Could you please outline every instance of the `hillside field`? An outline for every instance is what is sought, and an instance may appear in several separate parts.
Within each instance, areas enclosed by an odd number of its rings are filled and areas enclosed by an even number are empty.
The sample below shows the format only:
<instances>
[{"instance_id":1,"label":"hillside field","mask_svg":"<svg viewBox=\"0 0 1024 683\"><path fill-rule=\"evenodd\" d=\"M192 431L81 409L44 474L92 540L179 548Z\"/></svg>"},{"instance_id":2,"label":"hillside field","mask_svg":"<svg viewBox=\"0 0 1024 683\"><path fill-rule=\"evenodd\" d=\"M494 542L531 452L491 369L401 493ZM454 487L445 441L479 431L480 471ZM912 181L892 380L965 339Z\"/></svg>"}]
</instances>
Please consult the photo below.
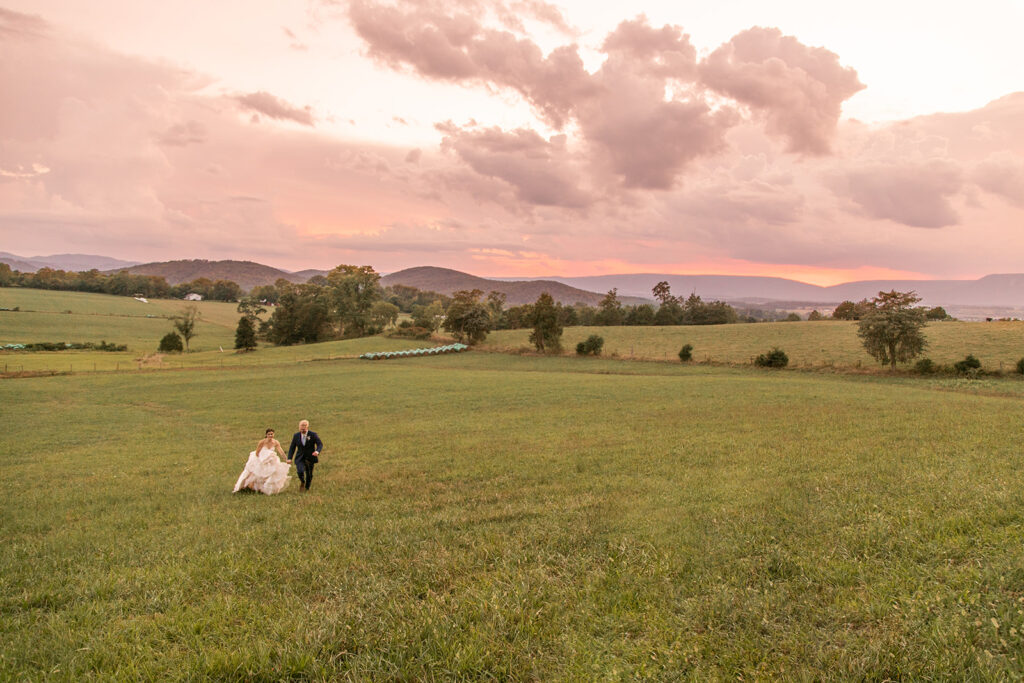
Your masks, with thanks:
<instances>
[{"instance_id":1,"label":"hillside field","mask_svg":"<svg viewBox=\"0 0 1024 683\"><path fill-rule=\"evenodd\" d=\"M128 352L0 353L0 371L69 371L177 368L193 366L257 365L358 355L367 351L397 350L435 345L444 342L391 339L380 337L285 348L262 345L256 353L240 355L233 352L235 330L239 316L233 303L197 302L201 317L191 346L194 353L154 357L160 338L173 328L170 319L188 305L179 300L153 300L146 304L127 297L71 292L57 292L16 288L0 288L0 309L21 308L19 312L0 310L0 344L39 342L109 342L128 345ZM565 327L562 341L565 355L574 355L575 345L593 333L604 337L604 355L616 358L674 362L683 343L693 344L693 361L743 365L777 345L789 355L791 367L883 372L879 365L864 351L856 334L856 322L820 321L700 326L644 327ZM981 359L983 370L1013 374L1017 361L1024 357L1024 321L998 322L932 322L924 330L930 346L923 355L948 366L970 353ZM479 349L500 352L529 350L528 330L504 330L491 333Z\"/></svg>"}]
</instances>

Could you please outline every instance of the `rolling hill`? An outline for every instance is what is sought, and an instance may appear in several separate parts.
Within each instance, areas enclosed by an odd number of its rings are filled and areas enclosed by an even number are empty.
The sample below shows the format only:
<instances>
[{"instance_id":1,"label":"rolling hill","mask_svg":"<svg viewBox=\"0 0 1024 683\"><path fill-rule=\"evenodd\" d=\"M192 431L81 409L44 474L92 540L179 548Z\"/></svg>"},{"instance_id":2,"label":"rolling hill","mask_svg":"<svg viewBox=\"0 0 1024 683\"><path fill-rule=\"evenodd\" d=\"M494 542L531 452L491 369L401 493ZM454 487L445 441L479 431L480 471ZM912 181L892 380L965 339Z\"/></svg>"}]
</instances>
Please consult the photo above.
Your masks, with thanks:
<instances>
[{"instance_id":1,"label":"rolling hill","mask_svg":"<svg viewBox=\"0 0 1024 683\"><path fill-rule=\"evenodd\" d=\"M229 260L213 261L197 259L149 263L118 269L135 274L159 276L164 277L171 286L183 282L190 282L199 278L206 278L214 281L223 279L235 282L245 290L249 290L257 286L272 284L282 278L295 283L305 282L309 278L300 274L292 273L254 262Z\"/></svg>"},{"instance_id":2,"label":"rolling hill","mask_svg":"<svg viewBox=\"0 0 1024 683\"><path fill-rule=\"evenodd\" d=\"M579 301L596 307L605 294L585 290L551 280L504 281L479 277L451 269L425 266L407 269L384 276L380 283L385 286L398 284L449 295L456 291L478 289L484 292L496 291L504 293L507 298L507 305L518 305L535 302L542 292L547 292L557 301L564 304L573 304ZM649 298L626 296L619 296L621 302L628 304L645 303Z\"/></svg>"},{"instance_id":3,"label":"rolling hill","mask_svg":"<svg viewBox=\"0 0 1024 683\"><path fill-rule=\"evenodd\" d=\"M135 265L139 262L124 260L103 256L84 254L60 254L45 256L24 257L5 252L0 252L0 262L7 263L12 269L22 272L34 272L45 267L59 270L72 271L87 271L93 269L108 270Z\"/></svg>"}]
</instances>

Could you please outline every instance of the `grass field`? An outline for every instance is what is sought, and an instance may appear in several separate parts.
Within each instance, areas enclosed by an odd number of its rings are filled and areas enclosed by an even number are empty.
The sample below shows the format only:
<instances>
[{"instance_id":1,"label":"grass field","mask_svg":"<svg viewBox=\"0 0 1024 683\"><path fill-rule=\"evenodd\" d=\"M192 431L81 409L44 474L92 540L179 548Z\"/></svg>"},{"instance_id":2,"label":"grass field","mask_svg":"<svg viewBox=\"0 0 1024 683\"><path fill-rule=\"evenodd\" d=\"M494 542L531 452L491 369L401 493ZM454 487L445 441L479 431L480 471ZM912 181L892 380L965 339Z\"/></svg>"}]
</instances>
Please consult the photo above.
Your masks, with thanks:
<instances>
[{"instance_id":1,"label":"grass field","mask_svg":"<svg viewBox=\"0 0 1024 683\"><path fill-rule=\"evenodd\" d=\"M740 364L751 363L756 356L777 345L785 351L793 367L837 367L841 368L878 367L878 363L865 352L857 335L857 323L844 321L818 321L814 322L786 322L709 326L637 327L566 327L561 342L567 354L573 354L577 343L594 333L604 338L604 355L653 360L676 360L680 348L687 343L693 344L693 360ZM924 355L941 364L951 364L971 353L980 359L984 370L1012 372L1018 360L1024 357L1024 321L1002 322L935 322L926 326L925 333L929 346ZM492 332L482 347L496 350L516 350L530 347L527 329Z\"/></svg>"},{"instance_id":2,"label":"grass field","mask_svg":"<svg viewBox=\"0 0 1024 683\"><path fill-rule=\"evenodd\" d=\"M1024 473L1020 464L1024 383L1016 380L765 371L739 366L774 344L783 347L797 366L869 366L851 324L828 322L673 328L567 328L566 349L593 332L604 336L606 354L668 362L479 353L379 362L354 360L360 352L430 345L379 337L235 354L216 351L217 336L234 338L235 306L204 301L198 353L152 358L150 347L168 328L182 301L141 303L120 297L0 289L0 322L0 340L142 343L128 352L2 353L0 363L75 374L0 380L0 534L0 680L598 680L819 679L1012 680L1024 677ZM328 444L310 494L291 487L277 497L229 493L249 451L269 425L285 440L305 416ZM990 368L1018 357L1021 323L943 323L928 326L932 359L946 363L973 352ZM501 332L484 344L491 351L526 346L525 332ZM673 362L685 342L694 343L696 357L737 367Z\"/></svg>"},{"instance_id":3,"label":"grass field","mask_svg":"<svg viewBox=\"0 0 1024 683\"><path fill-rule=\"evenodd\" d=\"M0 679L282 680L564 680L788 678L999 680L1024 677L1024 533L1021 399L935 390L935 385L874 378L659 364L472 353L389 363L346 360L277 367L0 380L2 530L0 554ZM267 425L286 435L306 416L328 444L309 494L290 488L277 497L229 493L247 455Z\"/></svg>"}]
</instances>

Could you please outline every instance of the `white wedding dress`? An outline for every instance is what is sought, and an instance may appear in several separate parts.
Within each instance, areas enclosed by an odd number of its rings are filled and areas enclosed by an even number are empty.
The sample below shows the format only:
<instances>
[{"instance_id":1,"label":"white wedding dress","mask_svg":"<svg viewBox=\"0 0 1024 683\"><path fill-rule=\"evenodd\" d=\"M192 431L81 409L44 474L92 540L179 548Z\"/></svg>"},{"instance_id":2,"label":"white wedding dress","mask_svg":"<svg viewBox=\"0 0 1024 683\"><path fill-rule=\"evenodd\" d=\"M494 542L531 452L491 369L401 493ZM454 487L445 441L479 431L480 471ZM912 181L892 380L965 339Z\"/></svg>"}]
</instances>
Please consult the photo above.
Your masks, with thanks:
<instances>
[{"instance_id":1,"label":"white wedding dress","mask_svg":"<svg viewBox=\"0 0 1024 683\"><path fill-rule=\"evenodd\" d=\"M263 448L257 456L256 451L250 452L248 460L243 471L235 484L233 492L237 492L243 489L251 489L269 495L278 493L288 486L289 480L289 464L281 461L273 449Z\"/></svg>"}]
</instances>

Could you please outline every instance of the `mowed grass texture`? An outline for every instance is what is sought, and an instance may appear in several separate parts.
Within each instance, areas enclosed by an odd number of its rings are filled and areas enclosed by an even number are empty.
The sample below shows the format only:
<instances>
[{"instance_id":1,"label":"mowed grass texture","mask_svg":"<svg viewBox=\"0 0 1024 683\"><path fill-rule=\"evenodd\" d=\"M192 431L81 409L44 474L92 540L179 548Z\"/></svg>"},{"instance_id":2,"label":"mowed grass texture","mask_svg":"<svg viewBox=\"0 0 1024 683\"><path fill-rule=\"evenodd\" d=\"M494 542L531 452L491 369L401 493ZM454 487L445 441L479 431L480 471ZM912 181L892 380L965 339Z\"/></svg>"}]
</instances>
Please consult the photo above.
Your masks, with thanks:
<instances>
[{"instance_id":1,"label":"mowed grass texture","mask_svg":"<svg viewBox=\"0 0 1024 683\"><path fill-rule=\"evenodd\" d=\"M925 385L831 375L471 353L391 363L348 360L269 368L56 377L0 381L1 424L0 678L16 680L606 680L811 679L1010 680L1024 676L1024 534L1021 400L932 390ZM327 446L309 494L291 487L279 496L229 493L249 451L269 425L286 441L300 418L308 418Z\"/></svg>"}]
</instances>

